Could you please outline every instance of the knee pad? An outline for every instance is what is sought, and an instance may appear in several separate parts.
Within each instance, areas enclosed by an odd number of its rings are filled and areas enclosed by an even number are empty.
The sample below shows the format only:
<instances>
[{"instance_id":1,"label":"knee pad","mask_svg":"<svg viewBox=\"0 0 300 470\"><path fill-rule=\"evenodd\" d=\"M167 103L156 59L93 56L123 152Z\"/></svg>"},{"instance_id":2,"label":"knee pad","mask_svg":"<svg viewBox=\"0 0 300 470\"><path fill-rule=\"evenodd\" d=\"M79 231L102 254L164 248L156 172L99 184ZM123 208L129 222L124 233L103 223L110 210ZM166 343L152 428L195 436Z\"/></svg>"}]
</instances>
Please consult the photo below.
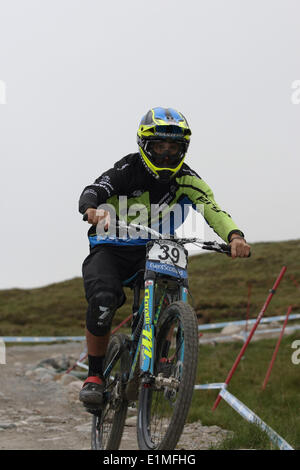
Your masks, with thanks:
<instances>
[{"instance_id":1,"label":"knee pad","mask_svg":"<svg viewBox=\"0 0 300 470\"><path fill-rule=\"evenodd\" d=\"M114 314L119 303L118 300L119 300L115 294L111 292L101 292L93 296L89 304L89 307L87 312L86 325L87 328L90 333L96 336L103 336L107 334L111 328L111 324Z\"/></svg>"}]
</instances>

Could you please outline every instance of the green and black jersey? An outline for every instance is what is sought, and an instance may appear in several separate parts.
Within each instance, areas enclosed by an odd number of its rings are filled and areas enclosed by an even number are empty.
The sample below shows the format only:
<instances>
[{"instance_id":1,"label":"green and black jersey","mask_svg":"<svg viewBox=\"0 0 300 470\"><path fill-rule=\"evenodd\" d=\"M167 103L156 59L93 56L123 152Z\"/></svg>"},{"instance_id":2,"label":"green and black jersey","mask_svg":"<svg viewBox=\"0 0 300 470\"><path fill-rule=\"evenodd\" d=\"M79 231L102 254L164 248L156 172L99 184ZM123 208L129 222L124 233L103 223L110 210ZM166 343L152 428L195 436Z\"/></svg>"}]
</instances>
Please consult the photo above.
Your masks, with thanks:
<instances>
[{"instance_id":1,"label":"green and black jersey","mask_svg":"<svg viewBox=\"0 0 300 470\"><path fill-rule=\"evenodd\" d=\"M176 209L181 208L182 210L180 217L172 217L171 233L183 223L187 213L186 209L191 207L201 212L209 226L227 243L232 232L241 232L228 213L221 209L216 202L212 191L199 175L184 163L179 172L167 183L162 183L154 179L152 175L147 172L138 153L132 153L115 163L114 167L105 172L90 185L85 188L80 197L79 204L79 210L82 214L89 208L96 208L103 204L110 204L115 210L117 217L122 218L126 223L133 222L137 223L137 215L139 215L139 222L157 230L161 226L163 219ZM146 239L127 239L103 237L97 236L96 227L92 226L89 230L88 234L91 247L104 243L116 245L138 245L148 243Z\"/></svg>"}]
</instances>

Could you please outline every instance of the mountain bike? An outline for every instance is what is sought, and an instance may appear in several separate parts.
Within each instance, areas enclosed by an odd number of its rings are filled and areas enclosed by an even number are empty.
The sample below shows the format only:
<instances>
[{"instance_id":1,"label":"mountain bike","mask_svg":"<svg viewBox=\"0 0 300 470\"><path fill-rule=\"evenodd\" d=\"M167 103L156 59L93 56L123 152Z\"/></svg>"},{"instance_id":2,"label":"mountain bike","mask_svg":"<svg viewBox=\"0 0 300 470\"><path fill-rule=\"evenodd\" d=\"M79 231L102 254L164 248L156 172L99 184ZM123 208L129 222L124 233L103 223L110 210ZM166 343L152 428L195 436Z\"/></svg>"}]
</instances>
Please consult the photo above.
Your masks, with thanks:
<instances>
[{"instance_id":1,"label":"mountain bike","mask_svg":"<svg viewBox=\"0 0 300 470\"><path fill-rule=\"evenodd\" d=\"M122 284L133 289L133 299L131 335L117 334L111 337L106 355L104 371L106 384L103 407L93 415L91 445L94 450L118 450L121 440L129 404L138 401L137 438L140 450L170 450L175 448L183 429L191 403L196 375L198 355L198 325L195 311L188 303L188 275L187 271L188 255L185 245L190 243L207 250L230 254L230 246L213 242L206 242L197 238L176 238L171 235L162 235L147 227L141 227L154 236L146 245L145 269ZM122 228L138 227L131 223L129 227L122 224Z\"/></svg>"}]
</instances>

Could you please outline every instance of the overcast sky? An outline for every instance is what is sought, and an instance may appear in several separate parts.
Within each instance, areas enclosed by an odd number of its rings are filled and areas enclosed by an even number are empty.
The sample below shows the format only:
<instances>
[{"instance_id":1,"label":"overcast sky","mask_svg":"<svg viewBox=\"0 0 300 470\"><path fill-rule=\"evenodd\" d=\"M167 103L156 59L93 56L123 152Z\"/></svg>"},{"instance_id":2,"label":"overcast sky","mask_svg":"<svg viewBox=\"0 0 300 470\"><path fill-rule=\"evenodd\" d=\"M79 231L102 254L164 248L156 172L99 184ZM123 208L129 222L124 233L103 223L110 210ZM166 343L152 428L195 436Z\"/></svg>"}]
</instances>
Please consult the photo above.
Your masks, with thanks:
<instances>
[{"instance_id":1,"label":"overcast sky","mask_svg":"<svg viewBox=\"0 0 300 470\"><path fill-rule=\"evenodd\" d=\"M0 0L0 79L6 83L6 104L0 104L0 151L1 257L0 288L40 286L81 275L81 264L88 252L87 228L78 212L78 199L82 189L123 156L137 150L136 133L141 116L150 108L156 106L174 107L187 116L193 134L186 162L213 188L217 202L229 212L251 242L300 238L299 132L300 105L292 104L292 83L300 79L299 51L300 47L300 4L298 0L191 0L184 2L177 0L117 0L109 2L98 0ZM208 230L205 237L213 239L213 233Z\"/></svg>"}]
</instances>

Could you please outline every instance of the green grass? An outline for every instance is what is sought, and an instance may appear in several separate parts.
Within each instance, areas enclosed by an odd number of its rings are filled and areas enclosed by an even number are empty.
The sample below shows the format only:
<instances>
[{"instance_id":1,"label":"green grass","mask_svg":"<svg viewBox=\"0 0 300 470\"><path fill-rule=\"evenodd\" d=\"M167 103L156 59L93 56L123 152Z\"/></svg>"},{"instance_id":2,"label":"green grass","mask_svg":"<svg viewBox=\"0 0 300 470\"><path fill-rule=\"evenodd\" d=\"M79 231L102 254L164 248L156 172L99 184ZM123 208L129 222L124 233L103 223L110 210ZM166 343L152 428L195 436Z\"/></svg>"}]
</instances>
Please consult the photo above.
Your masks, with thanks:
<instances>
[{"instance_id":1,"label":"green grass","mask_svg":"<svg viewBox=\"0 0 300 470\"><path fill-rule=\"evenodd\" d=\"M292 273L300 283L300 258L297 254L300 247L300 240L293 240L284 242L262 243L253 244L252 248L253 256L247 260L241 259L232 260L226 256L214 253L194 256L189 259L189 269L190 291L194 301L189 300L195 307L200 323L240 319L245 318L247 303L248 282L252 282L252 294L250 316L255 318L265 301L269 291L284 264L289 268L266 314L277 315L285 313L290 302L294 305L294 311L300 310L300 293L289 278ZM68 281L52 284L46 287L31 289L18 289L0 290L0 336L35 335L84 335L86 303L82 279L76 278ZM131 314L132 292L126 288L127 302L116 314L114 321L114 326Z\"/></svg>"},{"instance_id":2,"label":"green grass","mask_svg":"<svg viewBox=\"0 0 300 470\"><path fill-rule=\"evenodd\" d=\"M300 365L294 365L290 359L294 350L290 347L293 341L299 338L299 334L283 337L283 339L267 386L263 392L262 385L277 339L262 340L250 344L227 389L241 401L295 448L300 449L300 404L299 399L300 377ZM271 449L275 447L270 441L267 435L255 426L248 423L222 399L216 410L212 412L212 407L218 394L218 390L195 391L188 419L190 422L201 420L203 425L216 425L234 432L233 438L229 438L221 444L221 449ZM243 343L219 343L215 346L207 345L200 346L198 370L196 383L200 384L224 381Z\"/></svg>"}]
</instances>

